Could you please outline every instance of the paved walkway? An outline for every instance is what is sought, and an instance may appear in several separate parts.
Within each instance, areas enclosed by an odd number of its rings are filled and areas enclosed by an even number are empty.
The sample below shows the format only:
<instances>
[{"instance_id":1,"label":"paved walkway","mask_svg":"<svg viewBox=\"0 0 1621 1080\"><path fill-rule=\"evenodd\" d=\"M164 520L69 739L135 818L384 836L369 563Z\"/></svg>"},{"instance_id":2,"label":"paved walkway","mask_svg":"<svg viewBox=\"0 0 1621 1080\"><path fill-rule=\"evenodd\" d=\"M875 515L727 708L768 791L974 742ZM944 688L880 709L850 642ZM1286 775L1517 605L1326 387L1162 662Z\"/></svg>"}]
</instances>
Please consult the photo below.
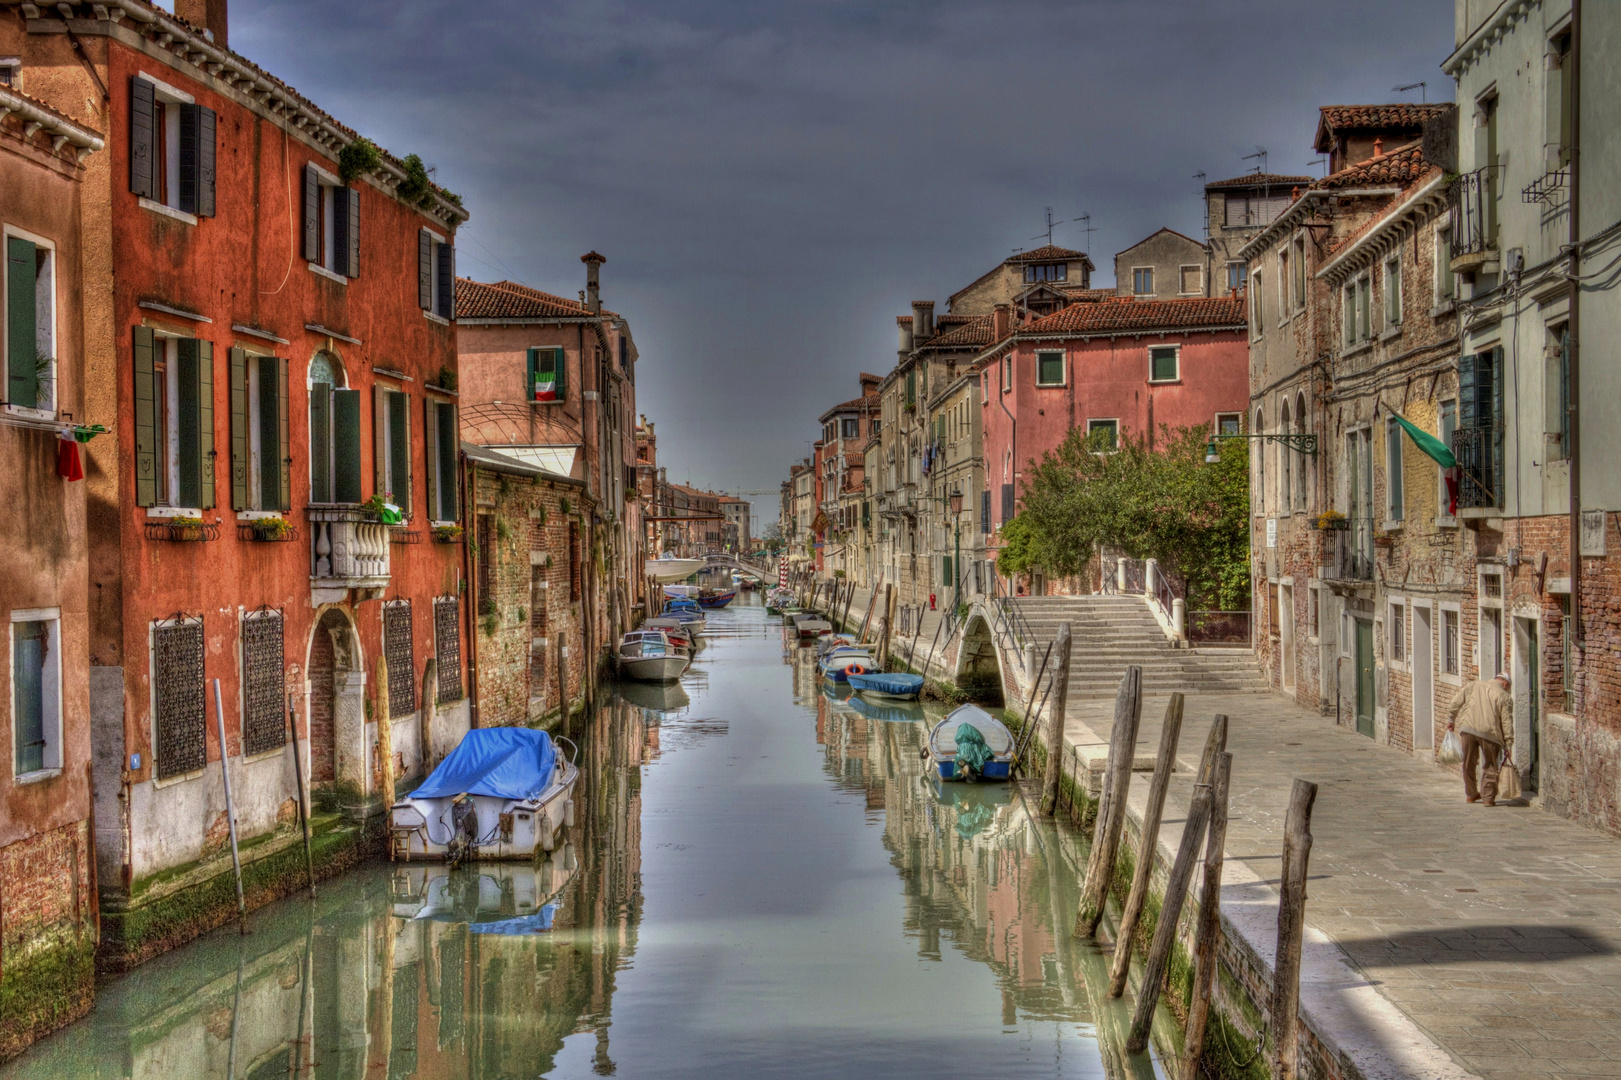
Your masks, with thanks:
<instances>
[{"instance_id":1,"label":"paved walkway","mask_svg":"<svg viewBox=\"0 0 1621 1080\"><path fill-rule=\"evenodd\" d=\"M1465 1070L1488 1080L1551 1076L1621 1077L1621 842L1530 807L1467 805L1458 777L1270 695L1189 695L1160 848L1174 850L1191 788L1191 777L1214 713L1227 713L1234 772L1222 907L1269 960L1275 944L1276 884L1280 870L1283 817L1294 777L1318 782L1307 903L1308 939L1302 1006L1369 1076L1457 1077ZM1102 755L1113 702L1076 702L1069 713L1068 740L1086 755ZM1167 696L1150 685L1144 706L1138 754L1153 758ZM1133 804L1146 796L1147 773L1134 775Z\"/></svg>"}]
</instances>

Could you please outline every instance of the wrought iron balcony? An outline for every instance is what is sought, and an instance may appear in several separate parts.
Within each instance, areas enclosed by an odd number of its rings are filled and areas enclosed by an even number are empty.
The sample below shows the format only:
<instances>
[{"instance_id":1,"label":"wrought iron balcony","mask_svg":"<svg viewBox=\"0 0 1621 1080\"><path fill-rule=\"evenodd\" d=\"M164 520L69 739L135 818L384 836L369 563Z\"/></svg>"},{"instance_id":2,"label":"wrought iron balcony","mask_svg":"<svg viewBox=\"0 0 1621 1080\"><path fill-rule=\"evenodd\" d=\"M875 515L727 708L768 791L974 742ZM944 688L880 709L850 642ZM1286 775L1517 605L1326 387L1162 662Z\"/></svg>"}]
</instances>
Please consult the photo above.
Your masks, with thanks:
<instances>
[{"instance_id":1,"label":"wrought iron balcony","mask_svg":"<svg viewBox=\"0 0 1621 1080\"><path fill-rule=\"evenodd\" d=\"M306 516L310 526L312 592L363 590L380 598L390 581L391 571L389 527L369 511L358 507L323 506L306 508Z\"/></svg>"},{"instance_id":2,"label":"wrought iron balcony","mask_svg":"<svg viewBox=\"0 0 1621 1080\"><path fill-rule=\"evenodd\" d=\"M1374 521L1370 518L1351 518L1345 521L1345 527L1336 529L1327 534L1333 539L1330 566L1335 579L1345 581L1372 581L1374 577Z\"/></svg>"},{"instance_id":3,"label":"wrought iron balcony","mask_svg":"<svg viewBox=\"0 0 1621 1080\"><path fill-rule=\"evenodd\" d=\"M1499 507L1503 505L1504 442L1502 425L1487 423L1461 427L1453 435L1453 451L1458 463L1458 507L1471 509Z\"/></svg>"},{"instance_id":4,"label":"wrought iron balcony","mask_svg":"<svg viewBox=\"0 0 1621 1080\"><path fill-rule=\"evenodd\" d=\"M1497 259L1498 245L1498 225L1497 200L1499 182L1497 166L1490 166L1460 176L1453 183L1451 193L1451 269L1456 272L1472 272Z\"/></svg>"}]
</instances>

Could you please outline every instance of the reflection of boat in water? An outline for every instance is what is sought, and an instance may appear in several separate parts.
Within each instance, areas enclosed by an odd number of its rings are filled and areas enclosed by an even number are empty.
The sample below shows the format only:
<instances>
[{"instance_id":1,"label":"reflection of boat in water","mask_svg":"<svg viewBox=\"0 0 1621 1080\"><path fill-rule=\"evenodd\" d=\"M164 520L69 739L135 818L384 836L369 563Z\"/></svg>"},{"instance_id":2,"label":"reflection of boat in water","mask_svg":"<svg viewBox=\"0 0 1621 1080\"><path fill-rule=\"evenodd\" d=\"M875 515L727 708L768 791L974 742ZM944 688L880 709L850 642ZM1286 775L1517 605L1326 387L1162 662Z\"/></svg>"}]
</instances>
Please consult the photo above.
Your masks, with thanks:
<instances>
[{"instance_id":1,"label":"reflection of boat in water","mask_svg":"<svg viewBox=\"0 0 1621 1080\"><path fill-rule=\"evenodd\" d=\"M465 924L475 934L520 935L549 931L559 904L558 895L579 868L571 847L567 845L555 856L533 866L511 865L485 866L474 869L456 869L439 866L399 866L394 873L392 885L392 913L399 919Z\"/></svg>"},{"instance_id":2,"label":"reflection of boat in water","mask_svg":"<svg viewBox=\"0 0 1621 1080\"><path fill-rule=\"evenodd\" d=\"M1004 781L1009 779L1014 740L1012 734L1002 723L979 707L969 704L954 710L934 726L929 735L927 750L943 780L982 780ZM957 762L962 759L959 754L958 732L966 724L977 730L989 756L970 770L968 775L958 775ZM961 750L968 751L972 748L965 745Z\"/></svg>"},{"instance_id":3,"label":"reflection of boat in water","mask_svg":"<svg viewBox=\"0 0 1621 1080\"><path fill-rule=\"evenodd\" d=\"M965 840L972 839L999 821L1012 822L1022 808L1015 805L1014 797L1009 787L1000 785L994 787L943 782L937 775L931 775L926 781L932 789L938 803L954 811L949 816L958 835Z\"/></svg>"},{"instance_id":4,"label":"reflection of boat in water","mask_svg":"<svg viewBox=\"0 0 1621 1080\"><path fill-rule=\"evenodd\" d=\"M910 723L926 720L926 715L922 706L915 700L907 701L885 700L878 701L870 700L858 694L853 694L848 699L849 706L862 715L872 719L896 723Z\"/></svg>"},{"instance_id":5,"label":"reflection of boat in water","mask_svg":"<svg viewBox=\"0 0 1621 1080\"><path fill-rule=\"evenodd\" d=\"M690 698L680 683L665 683L659 684L626 682L615 684L616 695L622 700L637 707L665 713L677 711L690 706Z\"/></svg>"}]
</instances>

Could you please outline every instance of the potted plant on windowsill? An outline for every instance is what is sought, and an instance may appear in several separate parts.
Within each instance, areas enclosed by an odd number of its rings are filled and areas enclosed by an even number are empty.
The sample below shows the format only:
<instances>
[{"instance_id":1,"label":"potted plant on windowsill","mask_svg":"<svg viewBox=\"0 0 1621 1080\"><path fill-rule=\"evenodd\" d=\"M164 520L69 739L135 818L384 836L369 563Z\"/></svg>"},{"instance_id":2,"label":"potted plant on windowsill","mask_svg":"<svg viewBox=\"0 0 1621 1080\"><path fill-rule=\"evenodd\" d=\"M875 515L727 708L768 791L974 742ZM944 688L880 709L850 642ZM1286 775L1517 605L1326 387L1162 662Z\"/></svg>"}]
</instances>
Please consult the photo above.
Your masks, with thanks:
<instances>
[{"instance_id":1,"label":"potted plant on windowsill","mask_svg":"<svg viewBox=\"0 0 1621 1080\"><path fill-rule=\"evenodd\" d=\"M452 524L435 526L432 530L433 541L437 543L449 544L457 542L463 536L463 529L460 525Z\"/></svg>"},{"instance_id":2,"label":"potted plant on windowsill","mask_svg":"<svg viewBox=\"0 0 1621 1080\"><path fill-rule=\"evenodd\" d=\"M1315 528L1322 531L1342 531L1348 529L1348 519L1344 514L1336 510L1327 510L1314 521Z\"/></svg>"},{"instance_id":3,"label":"potted plant on windowsill","mask_svg":"<svg viewBox=\"0 0 1621 1080\"><path fill-rule=\"evenodd\" d=\"M277 517L252 520L249 524L253 541L260 542L278 542L292 540L295 531L293 525L284 518Z\"/></svg>"},{"instance_id":4,"label":"potted plant on windowsill","mask_svg":"<svg viewBox=\"0 0 1621 1080\"><path fill-rule=\"evenodd\" d=\"M370 514L376 520L384 524L391 526L404 524L406 520L402 508L389 501L391 494L374 493L371 497L362 504L362 509Z\"/></svg>"},{"instance_id":5,"label":"potted plant on windowsill","mask_svg":"<svg viewBox=\"0 0 1621 1080\"><path fill-rule=\"evenodd\" d=\"M168 522L171 537L178 541L196 541L201 539L203 534L203 524L202 518L182 515L170 518Z\"/></svg>"}]
</instances>

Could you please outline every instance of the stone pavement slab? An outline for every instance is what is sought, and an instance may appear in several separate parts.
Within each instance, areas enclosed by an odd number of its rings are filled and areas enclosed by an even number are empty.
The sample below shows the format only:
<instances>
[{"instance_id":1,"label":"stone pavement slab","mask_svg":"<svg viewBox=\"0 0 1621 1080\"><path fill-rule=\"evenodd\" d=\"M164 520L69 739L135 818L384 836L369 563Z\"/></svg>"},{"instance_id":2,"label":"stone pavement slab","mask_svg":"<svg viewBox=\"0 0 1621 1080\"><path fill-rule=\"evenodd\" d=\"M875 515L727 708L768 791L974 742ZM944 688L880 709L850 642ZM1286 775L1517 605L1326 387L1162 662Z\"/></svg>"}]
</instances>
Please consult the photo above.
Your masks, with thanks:
<instances>
[{"instance_id":1,"label":"stone pavement slab","mask_svg":"<svg viewBox=\"0 0 1621 1080\"><path fill-rule=\"evenodd\" d=\"M1222 909L1269 960L1275 944L1276 886L1280 872L1284 814L1294 777L1317 782L1307 902L1307 966L1302 985L1303 1007L1369 1075L1456 1077L1464 1070L1489 1080L1542 1076L1621 1076L1621 842L1531 807L1468 805L1457 774L1374 742L1275 695L1192 695L1186 697L1184 726L1161 837L1161 851L1174 847L1191 793L1191 778L1213 715L1229 715L1228 749L1234 756ZM1112 701L1081 701L1068 710L1067 741L1094 757L1112 718ZM1147 686L1138 753L1154 756L1169 690ZM1133 783L1134 803L1146 795L1147 776L1138 772ZM1428 1040L1445 1049L1449 1062L1437 1055Z\"/></svg>"}]
</instances>

